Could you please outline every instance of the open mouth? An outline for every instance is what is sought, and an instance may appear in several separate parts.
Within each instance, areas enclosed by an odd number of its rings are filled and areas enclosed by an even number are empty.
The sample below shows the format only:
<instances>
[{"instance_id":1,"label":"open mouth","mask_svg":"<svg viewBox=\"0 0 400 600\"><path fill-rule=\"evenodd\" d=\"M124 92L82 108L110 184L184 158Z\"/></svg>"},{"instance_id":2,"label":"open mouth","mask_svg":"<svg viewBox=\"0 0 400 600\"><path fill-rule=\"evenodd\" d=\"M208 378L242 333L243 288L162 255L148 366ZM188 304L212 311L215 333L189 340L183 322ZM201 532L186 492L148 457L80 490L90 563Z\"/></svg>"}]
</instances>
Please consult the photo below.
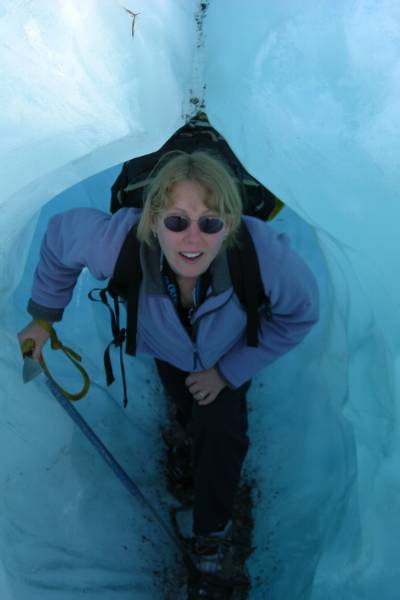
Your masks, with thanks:
<instances>
[{"instance_id":1,"label":"open mouth","mask_svg":"<svg viewBox=\"0 0 400 600\"><path fill-rule=\"evenodd\" d=\"M202 257L204 253L202 252L179 252L179 255L186 261L192 263L197 261Z\"/></svg>"}]
</instances>

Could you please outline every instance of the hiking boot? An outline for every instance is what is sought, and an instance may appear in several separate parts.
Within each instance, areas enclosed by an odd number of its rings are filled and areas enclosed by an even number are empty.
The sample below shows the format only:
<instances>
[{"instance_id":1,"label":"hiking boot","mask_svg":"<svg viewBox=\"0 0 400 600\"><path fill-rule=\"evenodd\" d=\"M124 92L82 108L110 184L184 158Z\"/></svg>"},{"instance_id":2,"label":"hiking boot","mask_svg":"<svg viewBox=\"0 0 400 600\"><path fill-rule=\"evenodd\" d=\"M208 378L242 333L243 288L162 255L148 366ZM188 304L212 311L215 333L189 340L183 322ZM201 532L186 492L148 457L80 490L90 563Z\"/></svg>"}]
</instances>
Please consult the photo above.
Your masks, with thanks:
<instances>
[{"instance_id":1,"label":"hiking boot","mask_svg":"<svg viewBox=\"0 0 400 600\"><path fill-rule=\"evenodd\" d=\"M193 559L199 571L204 574L214 576L224 580L230 579L233 571L233 552L232 529L232 521L230 520L223 529L206 535L195 535L192 539L192 551Z\"/></svg>"},{"instance_id":2,"label":"hiking boot","mask_svg":"<svg viewBox=\"0 0 400 600\"><path fill-rule=\"evenodd\" d=\"M250 588L250 580L246 569L237 554L237 544L232 541L232 521L228 522L224 529L205 535L192 534L193 511L187 508L180 507L171 510L172 523L177 535L184 544L190 554L196 570L189 568L188 577L188 600L198 600L202 599L215 600L226 600L231 597L234 591L240 591L240 598L248 597L246 594Z\"/></svg>"}]
</instances>

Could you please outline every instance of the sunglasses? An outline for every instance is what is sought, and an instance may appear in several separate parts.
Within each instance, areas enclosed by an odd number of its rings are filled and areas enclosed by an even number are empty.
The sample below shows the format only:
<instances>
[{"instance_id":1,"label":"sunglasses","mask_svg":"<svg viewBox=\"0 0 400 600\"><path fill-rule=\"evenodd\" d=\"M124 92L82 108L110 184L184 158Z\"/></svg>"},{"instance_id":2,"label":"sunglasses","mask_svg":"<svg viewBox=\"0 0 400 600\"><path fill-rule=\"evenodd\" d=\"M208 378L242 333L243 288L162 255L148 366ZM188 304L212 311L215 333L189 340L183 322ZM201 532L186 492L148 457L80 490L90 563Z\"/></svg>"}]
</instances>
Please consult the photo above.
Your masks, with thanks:
<instances>
[{"instance_id":1,"label":"sunglasses","mask_svg":"<svg viewBox=\"0 0 400 600\"><path fill-rule=\"evenodd\" d=\"M205 216L201 217L197 220L189 219L188 217L179 215L171 215L164 217L163 222L165 227L170 231L178 233L182 232L189 228L191 221L197 222L199 228L202 233L209 234L215 234L221 231L225 224L224 220L218 217L211 217Z\"/></svg>"}]
</instances>

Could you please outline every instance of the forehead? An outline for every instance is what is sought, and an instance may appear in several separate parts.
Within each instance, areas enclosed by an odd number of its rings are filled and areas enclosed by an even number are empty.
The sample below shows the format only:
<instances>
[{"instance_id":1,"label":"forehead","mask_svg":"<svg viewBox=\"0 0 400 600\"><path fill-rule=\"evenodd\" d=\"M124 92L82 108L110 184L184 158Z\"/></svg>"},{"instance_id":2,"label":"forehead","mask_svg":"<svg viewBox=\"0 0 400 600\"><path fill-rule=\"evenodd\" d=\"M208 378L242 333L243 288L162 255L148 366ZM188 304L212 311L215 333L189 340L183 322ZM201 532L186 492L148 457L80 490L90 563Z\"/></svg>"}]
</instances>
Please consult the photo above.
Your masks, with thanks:
<instances>
[{"instance_id":1,"label":"forehead","mask_svg":"<svg viewBox=\"0 0 400 600\"><path fill-rule=\"evenodd\" d=\"M167 208L175 208L186 211L188 210L205 211L216 210L215 202L212 202L212 195L208 189L199 182L190 180L183 180L173 184L169 190L168 197Z\"/></svg>"}]
</instances>

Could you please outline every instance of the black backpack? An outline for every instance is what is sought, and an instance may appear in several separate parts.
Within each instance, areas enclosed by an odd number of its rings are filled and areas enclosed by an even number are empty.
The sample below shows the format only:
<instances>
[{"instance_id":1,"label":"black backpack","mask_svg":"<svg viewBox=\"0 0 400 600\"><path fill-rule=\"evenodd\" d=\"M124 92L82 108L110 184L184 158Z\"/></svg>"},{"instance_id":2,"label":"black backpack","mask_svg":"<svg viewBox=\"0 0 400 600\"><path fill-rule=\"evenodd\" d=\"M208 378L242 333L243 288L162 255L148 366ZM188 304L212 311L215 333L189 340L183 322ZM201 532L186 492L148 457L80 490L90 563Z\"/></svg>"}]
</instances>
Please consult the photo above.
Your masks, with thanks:
<instances>
[{"instance_id":1,"label":"black backpack","mask_svg":"<svg viewBox=\"0 0 400 600\"><path fill-rule=\"evenodd\" d=\"M164 145L157 151L125 162L121 171L111 189L111 213L115 212L122 207L132 207L141 208L143 204L143 196L144 188L149 184L153 168L166 153L178 150L191 153L197 150L203 150L210 151L214 156L219 157L229 166L241 193L244 214L257 217L263 220L271 219L282 206L281 201L264 186L247 172L235 155L224 138L209 124L205 113L199 113L198 115L174 133Z\"/></svg>"},{"instance_id":2,"label":"black backpack","mask_svg":"<svg viewBox=\"0 0 400 600\"><path fill-rule=\"evenodd\" d=\"M139 208L143 206L143 189L149 182L149 177L155 165L164 153L174 150L192 152L197 149L212 150L214 155L218 153L222 156L236 175L242 195L244 213L265 220L275 215L283 205L273 194L247 173L233 153L224 139L206 121L196 118L176 132L159 151L124 163L122 170L112 187L111 208L112 214L122 207L134 207ZM126 340L126 354L136 355L136 338L139 288L142 277L140 261L140 245L136 237L136 225L131 228L124 242L117 260L113 275L105 289L96 288L89 293L90 300L103 302L110 311L113 338L104 353L104 362L108 386L115 380L111 364L110 351L111 346L119 348L124 394L124 407L127 403L126 382L123 361L123 344ZM243 220L238 235L238 244L228 250L228 263L234 289L247 314L246 338L248 346L258 347L259 311L263 307L265 318L271 319L270 299L265 293L261 277L257 255L252 239ZM127 302L127 315L126 328L120 328L120 314L119 305L121 301ZM108 301L107 294L112 298L113 308ZM92 296L96 291L99 295L99 299Z\"/></svg>"}]
</instances>

